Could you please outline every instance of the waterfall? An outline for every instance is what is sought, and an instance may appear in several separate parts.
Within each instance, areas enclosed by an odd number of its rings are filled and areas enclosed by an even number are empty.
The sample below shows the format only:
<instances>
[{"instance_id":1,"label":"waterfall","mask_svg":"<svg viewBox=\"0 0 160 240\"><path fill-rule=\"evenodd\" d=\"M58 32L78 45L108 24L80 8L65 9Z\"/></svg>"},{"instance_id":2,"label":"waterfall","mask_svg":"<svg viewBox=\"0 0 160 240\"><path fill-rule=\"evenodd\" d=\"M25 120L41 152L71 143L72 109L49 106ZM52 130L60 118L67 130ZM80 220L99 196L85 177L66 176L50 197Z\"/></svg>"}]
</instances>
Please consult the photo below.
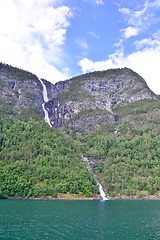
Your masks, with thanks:
<instances>
[{"instance_id":1,"label":"waterfall","mask_svg":"<svg viewBox=\"0 0 160 240\"><path fill-rule=\"evenodd\" d=\"M100 195L103 201L104 200L109 200L109 198L107 198L105 193L103 189L103 186L99 183L97 181L97 184L99 188Z\"/></svg>"},{"instance_id":2,"label":"waterfall","mask_svg":"<svg viewBox=\"0 0 160 240\"><path fill-rule=\"evenodd\" d=\"M109 199L106 195L104 191L104 189L102 185L103 184L98 183L100 182L98 181L96 176L94 174L95 180L99 189L100 196L102 199L103 200L109 200ZM92 171L92 167L90 165L89 159L82 156L84 162L85 161L87 164L89 172L90 171Z\"/></svg>"},{"instance_id":3,"label":"waterfall","mask_svg":"<svg viewBox=\"0 0 160 240\"><path fill-rule=\"evenodd\" d=\"M43 97L44 103L42 105L43 112L44 112L45 120L49 125L51 127L53 126L51 125L49 117L48 112L45 108L45 103L49 101L47 93L47 90L45 85L41 79L39 78L38 78L43 88Z\"/></svg>"}]
</instances>

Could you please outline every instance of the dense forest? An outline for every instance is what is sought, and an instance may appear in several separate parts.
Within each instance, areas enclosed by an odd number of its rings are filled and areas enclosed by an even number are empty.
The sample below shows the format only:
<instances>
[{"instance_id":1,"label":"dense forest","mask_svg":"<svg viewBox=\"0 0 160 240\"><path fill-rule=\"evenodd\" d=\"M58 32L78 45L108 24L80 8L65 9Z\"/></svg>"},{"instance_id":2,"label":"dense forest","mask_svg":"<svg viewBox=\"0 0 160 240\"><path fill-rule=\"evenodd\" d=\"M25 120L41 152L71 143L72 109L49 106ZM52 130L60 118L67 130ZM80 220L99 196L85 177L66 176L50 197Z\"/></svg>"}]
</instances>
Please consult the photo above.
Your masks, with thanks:
<instances>
[{"instance_id":1,"label":"dense forest","mask_svg":"<svg viewBox=\"0 0 160 240\"><path fill-rule=\"evenodd\" d=\"M98 193L98 189L94 177L94 173L103 184L110 197L147 197L151 195L160 196L160 166L159 162L160 156L160 134L154 133L150 128L135 128L127 123L123 123L119 126L117 131L111 126L107 125L103 127L103 131L87 134L80 131L76 131L62 130L62 134L56 130L51 128L43 121L37 121L33 119L29 121L15 119L11 118L5 119L0 119L0 198L17 197L41 197L46 196L57 197L61 195L69 193L79 197L95 197ZM87 168L86 163L82 161L82 155L89 158L92 165L93 173L89 172Z\"/></svg>"},{"instance_id":2,"label":"dense forest","mask_svg":"<svg viewBox=\"0 0 160 240\"><path fill-rule=\"evenodd\" d=\"M5 198L13 196L16 197L40 197L47 196L56 197L60 194L64 194L68 193L75 194L80 197L89 197L93 196L97 193L98 189L92 175L88 171L85 163L81 159L80 153L75 146L72 141L62 135L56 130L50 128L44 121L37 121L33 119L27 121L10 118L4 119L0 119L0 198Z\"/></svg>"},{"instance_id":3,"label":"dense forest","mask_svg":"<svg viewBox=\"0 0 160 240\"><path fill-rule=\"evenodd\" d=\"M93 167L99 176L101 176L101 180L106 190L111 197L139 197L137 198L152 196L150 195L160 196L160 166L159 162L160 158L160 131L155 133L151 129L147 128L141 128L137 129L127 123L123 123L118 127L118 131L112 131L112 127L110 128L111 132L108 132L108 125L105 133L105 129L103 126L103 132L97 133L92 133L84 137L80 137L79 144L84 155L91 159L91 162L93 162Z\"/></svg>"}]
</instances>

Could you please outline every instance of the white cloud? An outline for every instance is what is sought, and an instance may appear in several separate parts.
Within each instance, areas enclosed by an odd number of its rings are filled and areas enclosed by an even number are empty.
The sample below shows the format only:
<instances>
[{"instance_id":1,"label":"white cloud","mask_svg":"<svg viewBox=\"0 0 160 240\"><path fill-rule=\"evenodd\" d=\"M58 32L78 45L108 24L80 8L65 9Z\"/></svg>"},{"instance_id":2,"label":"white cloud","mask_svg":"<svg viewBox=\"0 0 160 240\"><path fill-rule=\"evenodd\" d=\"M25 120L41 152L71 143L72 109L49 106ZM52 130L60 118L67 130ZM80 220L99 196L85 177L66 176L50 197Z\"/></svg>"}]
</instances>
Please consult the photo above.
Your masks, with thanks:
<instances>
[{"instance_id":1,"label":"white cloud","mask_svg":"<svg viewBox=\"0 0 160 240\"><path fill-rule=\"evenodd\" d=\"M80 48L84 50L88 50L89 48L89 47L86 40L84 39L77 39L76 42Z\"/></svg>"},{"instance_id":2,"label":"white cloud","mask_svg":"<svg viewBox=\"0 0 160 240\"><path fill-rule=\"evenodd\" d=\"M140 32L142 32L150 28L157 20L159 23L159 11L158 11L160 7L160 0L146 0L141 2L141 5L139 4L136 5L131 9L123 7L119 7L119 12L121 12L124 16L125 17L124 20L126 23L126 24L130 26L130 25L136 28L139 28Z\"/></svg>"},{"instance_id":3,"label":"white cloud","mask_svg":"<svg viewBox=\"0 0 160 240\"><path fill-rule=\"evenodd\" d=\"M121 29L123 39L126 39L131 37L136 36L143 32L149 27L150 23L145 24L148 21L149 15L147 11L147 7L146 4L144 4L141 10L137 11L138 10L132 10L128 8L119 8L119 12L121 12L124 16L124 22L126 23L126 27L125 29Z\"/></svg>"},{"instance_id":4,"label":"white cloud","mask_svg":"<svg viewBox=\"0 0 160 240\"><path fill-rule=\"evenodd\" d=\"M56 6L59 1L55 0L0 0L0 61L31 71L39 76L39 77L48 78L48 80L54 82L65 78L65 76L58 71L52 64L60 64L63 57L63 53L62 48L65 41L67 28L68 28L70 24L69 20L72 15L69 7L65 6Z\"/></svg>"},{"instance_id":5,"label":"white cloud","mask_svg":"<svg viewBox=\"0 0 160 240\"><path fill-rule=\"evenodd\" d=\"M153 47L155 48L159 46L160 46L160 32L158 32L154 34L153 33L152 37L148 38L146 38L139 40L135 41L135 42L134 44L137 50L140 49Z\"/></svg>"},{"instance_id":6,"label":"white cloud","mask_svg":"<svg viewBox=\"0 0 160 240\"><path fill-rule=\"evenodd\" d=\"M149 5L151 5L149 6L155 8L160 7L160 1L158 0L153 0L155 1L150 1Z\"/></svg>"},{"instance_id":7,"label":"white cloud","mask_svg":"<svg viewBox=\"0 0 160 240\"><path fill-rule=\"evenodd\" d=\"M96 0L96 4L101 5L99 4L103 5L104 3L104 1L102 0Z\"/></svg>"},{"instance_id":8,"label":"white cloud","mask_svg":"<svg viewBox=\"0 0 160 240\"><path fill-rule=\"evenodd\" d=\"M81 68L83 73L85 73L95 71L100 71L112 68L116 68L118 66L114 63L114 59L110 58L106 60L102 61L95 61L95 62L87 58L84 58L80 60L79 63L78 63Z\"/></svg>"},{"instance_id":9,"label":"white cloud","mask_svg":"<svg viewBox=\"0 0 160 240\"><path fill-rule=\"evenodd\" d=\"M131 10L127 8L119 8L119 12L120 12L125 15L129 15L131 12Z\"/></svg>"},{"instance_id":10,"label":"white cloud","mask_svg":"<svg viewBox=\"0 0 160 240\"><path fill-rule=\"evenodd\" d=\"M97 34L93 32L89 32L89 34L95 38L99 39L98 38L100 37L99 34Z\"/></svg>"},{"instance_id":11,"label":"white cloud","mask_svg":"<svg viewBox=\"0 0 160 240\"><path fill-rule=\"evenodd\" d=\"M83 0L81 1L86 2L92 5L95 4L100 5L104 5L104 1L106 0Z\"/></svg>"},{"instance_id":12,"label":"white cloud","mask_svg":"<svg viewBox=\"0 0 160 240\"><path fill-rule=\"evenodd\" d=\"M141 75L146 81L148 85L155 93L160 94L160 70L159 66L160 58L160 47L156 47L158 48L148 48L142 51L139 51L131 54L124 59L125 62L126 60L126 65L124 61L124 63L126 66L131 68Z\"/></svg>"},{"instance_id":13,"label":"white cloud","mask_svg":"<svg viewBox=\"0 0 160 240\"><path fill-rule=\"evenodd\" d=\"M140 30L138 28L131 26L127 27L126 29L122 29L121 32L123 33L123 37L126 39L134 36L137 36Z\"/></svg>"},{"instance_id":14,"label":"white cloud","mask_svg":"<svg viewBox=\"0 0 160 240\"><path fill-rule=\"evenodd\" d=\"M155 93L160 94L160 70L159 66L160 60L160 44L158 47L152 48L154 47L144 49L141 51L134 52L127 56L124 56L123 52L115 52L117 53L111 55L104 61L99 61L95 62L90 60L90 59L85 58L80 60L79 65L81 66L83 73L89 72L91 71L106 70L112 68L116 68L127 67L138 73L140 75L145 79L148 85Z\"/></svg>"}]
</instances>

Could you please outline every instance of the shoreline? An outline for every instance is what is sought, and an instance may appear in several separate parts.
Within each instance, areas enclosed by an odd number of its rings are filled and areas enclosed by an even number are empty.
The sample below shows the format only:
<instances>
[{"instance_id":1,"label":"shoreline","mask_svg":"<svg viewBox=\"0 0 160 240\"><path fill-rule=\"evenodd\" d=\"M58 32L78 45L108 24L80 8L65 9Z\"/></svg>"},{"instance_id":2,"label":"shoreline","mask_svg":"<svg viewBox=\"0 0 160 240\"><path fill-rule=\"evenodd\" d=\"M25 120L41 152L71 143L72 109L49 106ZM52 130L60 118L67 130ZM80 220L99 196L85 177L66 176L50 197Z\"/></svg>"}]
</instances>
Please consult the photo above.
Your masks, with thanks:
<instances>
[{"instance_id":1,"label":"shoreline","mask_svg":"<svg viewBox=\"0 0 160 240\"><path fill-rule=\"evenodd\" d=\"M81 201L86 200L101 200L101 197L99 195L92 197L78 196L74 195L67 193L69 194L60 194L56 197L49 196L35 197L20 197L14 196L6 198L6 200L69 200L67 201L72 200L83 200Z\"/></svg>"},{"instance_id":2,"label":"shoreline","mask_svg":"<svg viewBox=\"0 0 160 240\"><path fill-rule=\"evenodd\" d=\"M109 199L105 200L101 199L102 198L98 196L92 197L82 197L84 196L79 197L70 195L60 195L57 197L58 198L49 196L43 197L17 197L15 196L2 199L0 199L1 200L62 200L60 201L65 200L67 201L76 200L74 201L79 200L81 201L88 200L92 201L97 200L107 201L114 200L123 200L121 201L130 200L132 201L137 200L160 200L160 198L159 196L155 196L141 197L134 196L130 197L123 196L111 197Z\"/></svg>"}]
</instances>

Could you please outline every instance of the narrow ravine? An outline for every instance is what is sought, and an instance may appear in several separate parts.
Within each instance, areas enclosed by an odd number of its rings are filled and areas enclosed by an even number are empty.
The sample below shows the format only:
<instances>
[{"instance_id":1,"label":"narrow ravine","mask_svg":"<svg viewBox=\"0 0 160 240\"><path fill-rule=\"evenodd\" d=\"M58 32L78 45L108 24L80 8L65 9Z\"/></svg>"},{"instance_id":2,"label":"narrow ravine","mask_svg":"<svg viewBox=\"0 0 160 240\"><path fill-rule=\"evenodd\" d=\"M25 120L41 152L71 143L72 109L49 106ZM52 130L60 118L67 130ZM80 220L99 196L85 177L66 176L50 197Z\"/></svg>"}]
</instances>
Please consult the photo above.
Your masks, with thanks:
<instances>
[{"instance_id":1,"label":"narrow ravine","mask_svg":"<svg viewBox=\"0 0 160 240\"><path fill-rule=\"evenodd\" d=\"M44 111L45 121L50 125L48 126L52 127L49 117L48 112L45 108L45 103L49 101L46 87L42 80L39 78L38 78L43 88L43 97L44 103L42 105L43 113Z\"/></svg>"},{"instance_id":2,"label":"narrow ravine","mask_svg":"<svg viewBox=\"0 0 160 240\"><path fill-rule=\"evenodd\" d=\"M102 200L109 200L109 197L107 197L103 187L101 183L97 180L98 178L97 177L93 172L92 168L90 164L90 162L88 158L82 156L83 161L87 163L88 170L92 172L94 176L96 182L99 189L100 196Z\"/></svg>"}]
</instances>

